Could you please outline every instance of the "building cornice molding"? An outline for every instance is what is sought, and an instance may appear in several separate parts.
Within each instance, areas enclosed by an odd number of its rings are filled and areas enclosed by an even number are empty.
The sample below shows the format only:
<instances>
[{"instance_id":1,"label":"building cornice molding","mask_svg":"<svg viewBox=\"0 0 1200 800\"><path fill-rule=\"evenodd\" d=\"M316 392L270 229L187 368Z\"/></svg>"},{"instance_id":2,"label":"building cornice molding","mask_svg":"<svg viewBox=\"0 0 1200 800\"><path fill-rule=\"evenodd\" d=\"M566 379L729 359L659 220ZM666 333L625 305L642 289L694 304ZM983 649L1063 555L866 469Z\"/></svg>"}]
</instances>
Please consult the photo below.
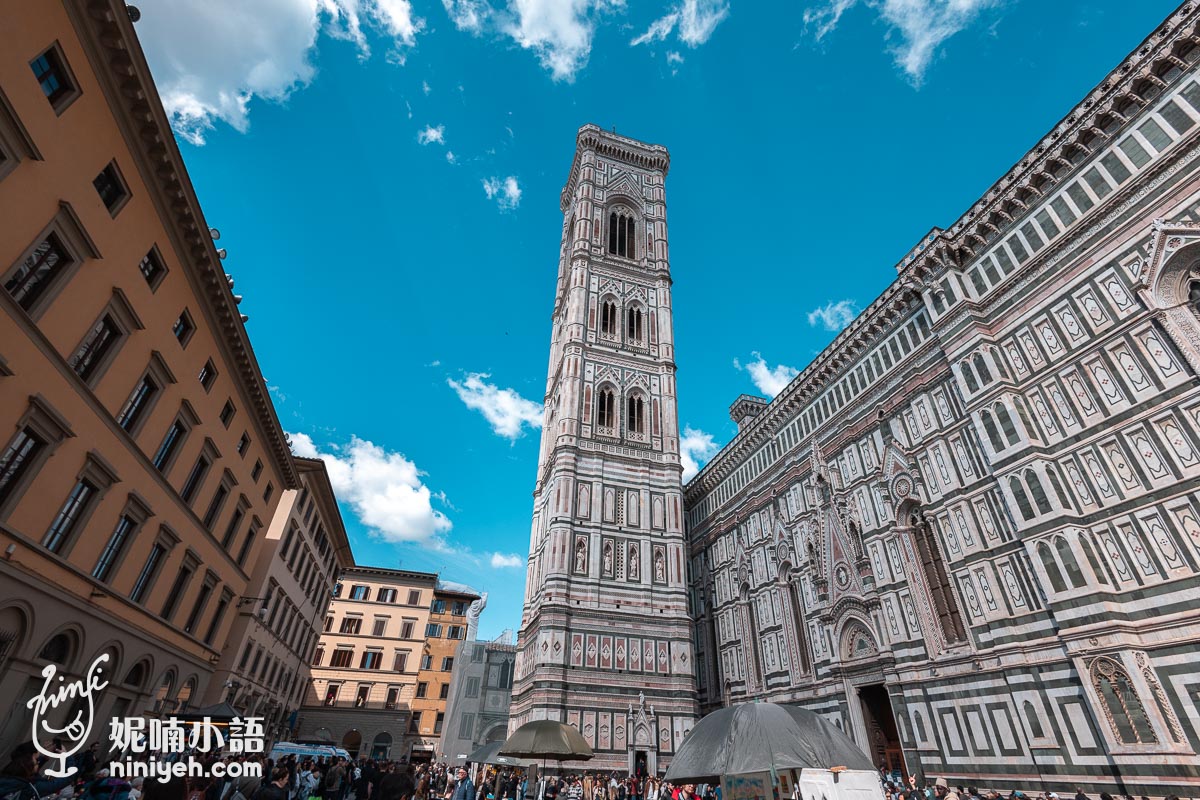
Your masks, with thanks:
<instances>
[{"instance_id":1,"label":"building cornice molding","mask_svg":"<svg viewBox=\"0 0 1200 800\"><path fill-rule=\"evenodd\" d=\"M565 214L570 206L582 166L581 153L586 149L606 157L643 169L660 171L664 179L669 170L670 158L667 147L642 142L607 131L589 122L580 128L576 140L576 150L568 178L560 196L561 211Z\"/></svg>"},{"instance_id":2,"label":"building cornice molding","mask_svg":"<svg viewBox=\"0 0 1200 800\"><path fill-rule=\"evenodd\" d=\"M178 244L177 253L199 291L198 296L205 303L217 335L238 375L267 440L265 449L273 458L287 488L297 488L298 478L288 446L214 244L146 60L123 0L65 0L65 5L115 117L125 133L126 143L139 162L140 173L159 211L160 218Z\"/></svg>"},{"instance_id":3,"label":"building cornice molding","mask_svg":"<svg viewBox=\"0 0 1200 800\"><path fill-rule=\"evenodd\" d=\"M323 460L315 458L294 457L294 463L299 473L309 473L313 475L312 485L313 493L320 508L321 517L327 524L326 528L337 557L339 569L348 569L356 567L352 550L340 511L337 499L331 484L327 468Z\"/></svg>"}]
</instances>

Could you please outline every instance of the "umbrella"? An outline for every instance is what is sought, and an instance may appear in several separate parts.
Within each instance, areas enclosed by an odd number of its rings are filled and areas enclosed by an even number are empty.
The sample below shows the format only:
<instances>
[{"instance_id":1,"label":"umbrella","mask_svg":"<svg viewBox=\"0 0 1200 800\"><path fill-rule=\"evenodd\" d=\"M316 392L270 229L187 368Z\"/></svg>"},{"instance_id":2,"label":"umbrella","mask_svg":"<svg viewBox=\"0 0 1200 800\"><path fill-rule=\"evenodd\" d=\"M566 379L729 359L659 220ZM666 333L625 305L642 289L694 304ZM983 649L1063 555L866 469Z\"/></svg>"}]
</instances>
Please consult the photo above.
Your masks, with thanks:
<instances>
[{"instance_id":1,"label":"umbrella","mask_svg":"<svg viewBox=\"0 0 1200 800\"><path fill-rule=\"evenodd\" d=\"M791 769L844 767L850 769L875 770L872 760L843 732L820 716L800 707L769 703L740 703L718 710L703 718L687 736L672 760L665 779L674 783L691 782L718 782L721 776Z\"/></svg>"},{"instance_id":2,"label":"umbrella","mask_svg":"<svg viewBox=\"0 0 1200 800\"><path fill-rule=\"evenodd\" d=\"M594 756L593 751L576 728L553 720L539 720L527 723L516 730L503 744L498 751L498 755L532 759L550 759L558 761L589 760Z\"/></svg>"},{"instance_id":3,"label":"umbrella","mask_svg":"<svg viewBox=\"0 0 1200 800\"><path fill-rule=\"evenodd\" d=\"M494 742L483 745L465 758L466 762L477 764L522 766L521 760L514 757L498 755L498 752L505 742Z\"/></svg>"}]
</instances>

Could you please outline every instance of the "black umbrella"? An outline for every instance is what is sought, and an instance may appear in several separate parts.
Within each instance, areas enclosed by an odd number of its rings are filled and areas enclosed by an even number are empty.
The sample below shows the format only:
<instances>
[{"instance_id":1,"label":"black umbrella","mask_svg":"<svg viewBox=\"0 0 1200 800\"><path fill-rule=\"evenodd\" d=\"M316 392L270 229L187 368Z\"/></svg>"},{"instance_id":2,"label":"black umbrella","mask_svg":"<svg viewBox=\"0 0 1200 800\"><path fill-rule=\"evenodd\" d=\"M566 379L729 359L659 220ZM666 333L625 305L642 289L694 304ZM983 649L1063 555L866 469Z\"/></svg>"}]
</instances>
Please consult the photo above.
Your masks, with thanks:
<instances>
[{"instance_id":1,"label":"black umbrella","mask_svg":"<svg viewBox=\"0 0 1200 800\"><path fill-rule=\"evenodd\" d=\"M465 761L475 764L500 765L508 765L519 766L523 764L517 757L502 756L497 753L505 742L492 742L482 746L466 757Z\"/></svg>"},{"instance_id":2,"label":"black umbrella","mask_svg":"<svg viewBox=\"0 0 1200 800\"><path fill-rule=\"evenodd\" d=\"M684 740L671 762L664 779L673 783L694 782L718 783L721 776L792 769L844 767L848 769L875 770L872 761L846 734L817 714L800 707L770 703L741 703L715 711L702 719Z\"/></svg>"},{"instance_id":3,"label":"black umbrella","mask_svg":"<svg viewBox=\"0 0 1200 800\"><path fill-rule=\"evenodd\" d=\"M594 756L592 749L583 738L579 731L572 726L552 720L539 720L524 724L508 737L498 751L497 755L531 759L549 759L558 761L589 760Z\"/></svg>"}]
</instances>

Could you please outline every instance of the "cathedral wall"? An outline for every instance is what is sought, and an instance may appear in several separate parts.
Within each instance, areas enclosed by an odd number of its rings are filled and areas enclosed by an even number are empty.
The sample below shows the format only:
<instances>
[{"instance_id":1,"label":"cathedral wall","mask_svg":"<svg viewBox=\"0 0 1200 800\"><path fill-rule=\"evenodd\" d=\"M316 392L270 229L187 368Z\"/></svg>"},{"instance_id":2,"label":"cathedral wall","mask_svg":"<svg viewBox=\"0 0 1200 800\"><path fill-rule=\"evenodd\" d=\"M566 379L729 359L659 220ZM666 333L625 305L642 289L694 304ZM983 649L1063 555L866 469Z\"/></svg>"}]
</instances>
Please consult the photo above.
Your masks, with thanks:
<instances>
[{"instance_id":1,"label":"cathedral wall","mask_svg":"<svg viewBox=\"0 0 1200 800\"><path fill-rule=\"evenodd\" d=\"M1200 637L1200 304L1200 95L1194 46L1197 11L1183 8L948 232L935 229L898 268L899 278L685 487L701 707L755 698L803 703L848 731L881 764L987 787L1106 790L1137 795L1193 794L1200 783L1200 665L1193 656Z\"/></svg>"}]
</instances>

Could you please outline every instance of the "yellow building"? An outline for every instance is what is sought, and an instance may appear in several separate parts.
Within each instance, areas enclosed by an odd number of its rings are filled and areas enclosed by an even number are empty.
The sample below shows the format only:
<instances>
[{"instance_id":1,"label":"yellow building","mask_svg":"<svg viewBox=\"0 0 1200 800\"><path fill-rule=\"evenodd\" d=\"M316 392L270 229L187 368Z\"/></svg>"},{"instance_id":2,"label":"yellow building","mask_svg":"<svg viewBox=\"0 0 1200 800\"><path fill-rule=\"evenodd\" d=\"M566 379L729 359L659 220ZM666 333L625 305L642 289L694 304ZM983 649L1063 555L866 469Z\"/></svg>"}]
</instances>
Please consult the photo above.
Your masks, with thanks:
<instances>
[{"instance_id":1,"label":"yellow building","mask_svg":"<svg viewBox=\"0 0 1200 800\"><path fill-rule=\"evenodd\" d=\"M421 738L414 746L413 756L419 760L431 760L435 754L441 752L440 743L445 720L455 654L459 646L467 637L467 613L472 603L480 599L480 594L464 585L439 580L434 593L424 634L425 642L412 705L412 714L409 731Z\"/></svg>"}]
</instances>

